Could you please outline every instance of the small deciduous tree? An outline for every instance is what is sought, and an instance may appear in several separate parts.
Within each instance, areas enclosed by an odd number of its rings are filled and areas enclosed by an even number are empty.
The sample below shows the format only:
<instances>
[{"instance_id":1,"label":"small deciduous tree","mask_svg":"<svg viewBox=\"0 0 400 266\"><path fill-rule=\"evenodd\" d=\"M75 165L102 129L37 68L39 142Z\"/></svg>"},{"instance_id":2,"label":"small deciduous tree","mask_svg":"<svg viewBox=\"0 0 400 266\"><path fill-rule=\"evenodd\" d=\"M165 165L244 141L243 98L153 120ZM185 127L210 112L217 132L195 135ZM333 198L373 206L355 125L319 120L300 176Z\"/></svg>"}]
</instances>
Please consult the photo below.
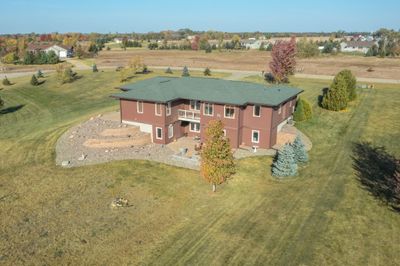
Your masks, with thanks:
<instances>
[{"instance_id":1,"label":"small deciduous tree","mask_svg":"<svg viewBox=\"0 0 400 266\"><path fill-rule=\"evenodd\" d=\"M335 77L331 85L327 91L325 95L323 95L322 101L321 103L322 107L328 110L337 111L344 110L347 106L348 95L347 90L347 85L346 81L343 76L340 75Z\"/></svg>"},{"instance_id":2,"label":"small deciduous tree","mask_svg":"<svg viewBox=\"0 0 400 266\"><path fill-rule=\"evenodd\" d=\"M189 71L187 67L188 66L184 66L183 70L182 71L182 76L185 77L189 77L190 75Z\"/></svg>"},{"instance_id":3,"label":"small deciduous tree","mask_svg":"<svg viewBox=\"0 0 400 266\"><path fill-rule=\"evenodd\" d=\"M60 84L69 83L73 82L77 77L77 73L73 72L71 67L68 66L64 64L60 64L56 66L56 68L57 78L60 83Z\"/></svg>"},{"instance_id":4,"label":"small deciduous tree","mask_svg":"<svg viewBox=\"0 0 400 266\"><path fill-rule=\"evenodd\" d=\"M277 41L273 47L271 55L272 56L272 60L269 65L272 73L276 81L280 83L288 82L288 75L294 74L296 63L295 57L296 53L296 42L293 36L290 41Z\"/></svg>"},{"instance_id":5,"label":"small deciduous tree","mask_svg":"<svg viewBox=\"0 0 400 266\"><path fill-rule=\"evenodd\" d=\"M39 83L35 75L32 75L32 77L30 81L30 84L34 86L38 86L39 84Z\"/></svg>"},{"instance_id":6,"label":"small deciduous tree","mask_svg":"<svg viewBox=\"0 0 400 266\"><path fill-rule=\"evenodd\" d=\"M211 76L211 71L207 66L204 71L204 76Z\"/></svg>"},{"instance_id":7,"label":"small deciduous tree","mask_svg":"<svg viewBox=\"0 0 400 266\"><path fill-rule=\"evenodd\" d=\"M213 120L208 123L206 131L206 141L201 151L201 174L208 182L212 184L212 188L214 193L216 190L216 186L224 182L229 178L235 173L235 165L232 151L229 143L229 139L224 137L223 128L223 123L219 120Z\"/></svg>"},{"instance_id":8,"label":"small deciduous tree","mask_svg":"<svg viewBox=\"0 0 400 266\"><path fill-rule=\"evenodd\" d=\"M295 159L295 155L292 146L289 144L285 144L278 152L272 166L272 175L278 177L284 177L293 176L297 175L297 164Z\"/></svg>"},{"instance_id":9,"label":"small deciduous tree","mask_svg":"<svg viewBox=\"0 0 400 266\"><path fill-rule=\"evenodd\" d=\"M294 141L291 145L293 149L294 154L294 158L297 163L304 163L308 162L308 154L305 148L305 146L302 140L299 135L297 135Z\"/></svg>"},{"instance_id":10,"label":"small deciduous tree","mask_svg":"<svg viewBox=\"0 0 400 266\"><path fill-rule=\"evenodd\" d=\"M315 57L319 55L320 53L317 43L316 43L312 41L308 41L307 39L303 38L297 43L297 55L302 58L306 58Z\"/></svg>"}]
</instances>

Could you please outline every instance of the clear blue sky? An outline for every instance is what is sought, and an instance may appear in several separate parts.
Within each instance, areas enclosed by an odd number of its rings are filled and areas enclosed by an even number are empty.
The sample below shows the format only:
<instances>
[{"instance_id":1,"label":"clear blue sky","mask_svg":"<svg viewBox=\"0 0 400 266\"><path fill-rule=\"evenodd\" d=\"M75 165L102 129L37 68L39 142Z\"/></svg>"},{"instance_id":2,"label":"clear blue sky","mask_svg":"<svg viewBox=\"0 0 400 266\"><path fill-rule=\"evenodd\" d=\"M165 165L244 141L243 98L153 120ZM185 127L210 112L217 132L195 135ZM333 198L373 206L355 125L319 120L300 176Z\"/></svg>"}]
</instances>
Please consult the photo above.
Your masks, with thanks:
<instances>
[{"instance_id":1,"label":"clear blue sky","mask_svg":"<svg viewBox=\"0 0 400 266\"><path fill-rule=\"evenodd\" d=\"M171 0L144 0L138 1L116 0L0 0L1 11L0 20L0 34L6 33L53 32L144 32L171 29L190 28L194 30L245 31L285 32L320 31L334 31L338 30L355 31L373 31L382 27L391 28L398 30L400 26L400 0L390 0L374 1L370 0L356 1L349 0L319 1L304 0L300 1L289 0L281 1L257 0L253 1L245 0L194 0L175 1Z\"/></svg>"}]
</instances>

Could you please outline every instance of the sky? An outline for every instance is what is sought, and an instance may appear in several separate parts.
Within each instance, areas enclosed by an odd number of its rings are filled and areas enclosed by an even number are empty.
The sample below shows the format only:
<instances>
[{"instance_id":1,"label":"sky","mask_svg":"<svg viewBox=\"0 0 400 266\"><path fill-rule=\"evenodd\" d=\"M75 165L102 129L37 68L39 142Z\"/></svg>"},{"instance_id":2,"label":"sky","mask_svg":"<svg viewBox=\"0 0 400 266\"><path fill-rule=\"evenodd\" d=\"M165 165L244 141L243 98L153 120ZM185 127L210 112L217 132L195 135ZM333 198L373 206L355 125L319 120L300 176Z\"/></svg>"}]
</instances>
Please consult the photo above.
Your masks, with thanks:
<instances>
[{"instance_id":1,"label":"sky","mask_svg":"<svg viewBox=\"0 0 400 266\"><path fill-rule=\"evenodd\" d=\"M194 0L175 1L171 0L143 0L139 1L115 0L0 0L1 11L0 20L0 34L14 33L79 32L87 33L92 32L108 33L141 32L168 30L177 30L183 28L189 28L193 30L215 30L231 32L255 31L268 32L330 32L339 30L352 31L374 31L382 27L400 30L400 0L365 0L361 1L343 0L327 1L261 0L252 1L248 0Z\"/></svg>"}]
</instances>

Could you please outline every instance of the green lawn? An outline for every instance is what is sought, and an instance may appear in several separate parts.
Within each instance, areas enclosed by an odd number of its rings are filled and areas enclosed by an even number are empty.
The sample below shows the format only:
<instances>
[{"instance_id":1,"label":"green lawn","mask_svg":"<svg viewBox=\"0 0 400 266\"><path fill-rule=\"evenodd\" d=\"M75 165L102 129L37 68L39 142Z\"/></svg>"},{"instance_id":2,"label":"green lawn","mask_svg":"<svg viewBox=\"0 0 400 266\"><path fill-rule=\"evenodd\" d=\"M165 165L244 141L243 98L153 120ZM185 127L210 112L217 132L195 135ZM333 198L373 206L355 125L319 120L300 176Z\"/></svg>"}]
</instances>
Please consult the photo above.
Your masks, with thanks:
<instances>
[{"instance_id":1,"label":"green lawn","mask_svg":"<svg viewBox=\"0 0 400 266\"><path fill-rule=\"evenodd\" d=\"M320 90L328 85L327 81L293 79L291 83L304 89L303 96L313 103L315 116L311 121L297 124L313 141L309 165L301 170L298 177L283 181L276 180L270 176L271 158L263 157L239 160L238 172L232 180L218 188L218 193L212 194L210 186L203 181L198 172L146 161L122 161L70 169L63 169L54 165L54 150L57 139L70 127L95 114L119 108L117 102L108 97L119 84L119 75L114 70L96 73L84 72L82 78L71 84L59 86L51 76L39 87L29 86L29 77L12 80L17 84L0 91L6 103L0 115L0 264L11 265L27 264L118 265L136 264L187 265L255 264L274 265L400 265L400 214L391 210L362 188L355 177L351 159L352 143L367 139L375 145L384 145L389 151L400 157L399 126L398 120L400 95L399 85L380 85L373 89L359 90L359 99L345 112L335 113L319 109L316 103ZM108 206L115 196L127 197L132 205L128 208L113 210ZM133 78L142 80L158 73Z\"/></svg>"}]
</instances>

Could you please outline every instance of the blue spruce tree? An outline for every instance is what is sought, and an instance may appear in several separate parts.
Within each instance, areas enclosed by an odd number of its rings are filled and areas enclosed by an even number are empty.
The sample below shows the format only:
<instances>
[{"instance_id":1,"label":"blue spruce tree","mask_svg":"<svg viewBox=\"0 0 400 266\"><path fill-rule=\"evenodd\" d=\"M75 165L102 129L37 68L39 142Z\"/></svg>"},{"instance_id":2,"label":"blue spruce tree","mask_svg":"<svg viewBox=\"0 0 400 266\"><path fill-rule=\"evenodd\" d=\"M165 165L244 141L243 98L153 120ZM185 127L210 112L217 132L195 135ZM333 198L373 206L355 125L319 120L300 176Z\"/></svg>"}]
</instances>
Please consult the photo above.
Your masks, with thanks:
<instances>
[{"instance_id":1,"label":"blue spruce tree","mask_svg":"<svg viewBox=\"0 0 400 266\"><path fill-rule=\"evenodd\" d=\"M308 155L303 142L299 136L298 134L294 141L291 145L293 149L295 157L295 161L298 163L306 163L308 160Z\"/></svg>"},{"instance_id":2,"label":"blue spruce tree","mask_svg":"<svg viewBox=\"0 0 400 266\"><path fill-rule=\"evenodd\" d=\"M285 144L282 149L279 150L276 158L272 166L272 174L273 176L282 177L293 176L297 175L297 164L295 160L295 155L292 146L288 144Z\"/></svg>"}]
</instances>

